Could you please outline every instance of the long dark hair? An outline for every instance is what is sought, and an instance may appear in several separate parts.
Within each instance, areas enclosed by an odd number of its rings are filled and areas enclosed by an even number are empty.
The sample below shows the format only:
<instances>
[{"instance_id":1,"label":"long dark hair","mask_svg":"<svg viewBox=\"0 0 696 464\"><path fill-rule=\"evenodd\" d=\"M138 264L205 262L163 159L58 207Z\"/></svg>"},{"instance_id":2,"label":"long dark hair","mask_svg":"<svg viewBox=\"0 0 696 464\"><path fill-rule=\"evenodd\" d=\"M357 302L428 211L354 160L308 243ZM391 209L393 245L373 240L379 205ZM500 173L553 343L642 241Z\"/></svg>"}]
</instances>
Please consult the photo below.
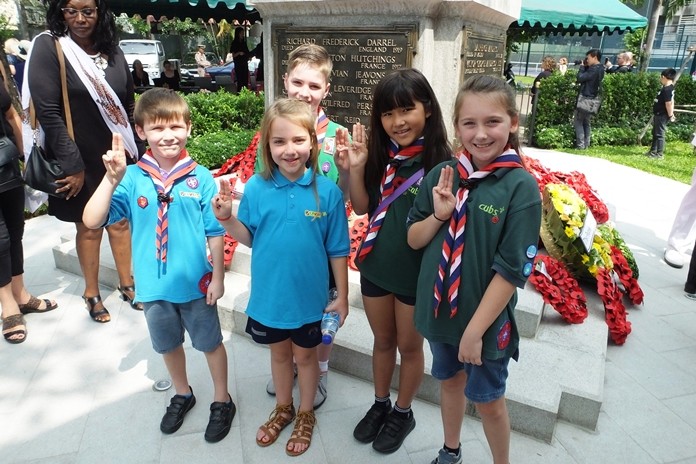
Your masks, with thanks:
<instances>
[{"instance_id":1,"label":"long dark hair","mask_svg":"<svg viewBox=\"0 0 696 464\"><path fill-rule=\"evenodd\" d=\"M110 58L112 57L117 48L117 41L115 21L114 15L108 6L106 0L95 0L97 11L97 23L94 31L95 45L97 51L106 55ZM54 36L59 37L67 35L68 28L61 9L65 7L69 0L43 0L47 7L46 23L49 30Z\"/></svg>"},{"instance_id":2,"label":"long dark hair","mask_svg":"<svg viewBox=\"0 0 696 464\"><path fill-rule=\"evenodd\" d=\"M389 138L382 125L381 115L396 108L412 107L416 101L422 103L426 112L431 114L426 119L423 135L425 139L422 161L426 173L436 165L444 161L451 160L452 154L448 140L446 128L442 115L441 109L433 90L425 77L420 71L413 69L402 69L387 75L375 86L373 93L373 102L370 122L369 155L365 170L365 185L368 193L381 183L385 168L389 160L388 150Z\"/></svg>"}]
</instances>

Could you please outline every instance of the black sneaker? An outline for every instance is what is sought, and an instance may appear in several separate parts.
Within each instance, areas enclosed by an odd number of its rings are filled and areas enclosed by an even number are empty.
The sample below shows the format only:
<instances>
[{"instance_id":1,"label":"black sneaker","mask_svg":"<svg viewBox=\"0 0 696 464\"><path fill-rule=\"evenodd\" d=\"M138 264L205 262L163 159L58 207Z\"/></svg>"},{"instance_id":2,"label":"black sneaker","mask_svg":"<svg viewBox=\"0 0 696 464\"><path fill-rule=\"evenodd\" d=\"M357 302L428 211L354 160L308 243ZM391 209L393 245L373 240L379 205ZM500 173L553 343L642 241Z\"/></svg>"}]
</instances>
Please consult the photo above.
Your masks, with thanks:
<instances>
[{"instance_id":1,"label":"black sneaker","mask_svg":"<svg viewBox=\"0 0 696 464\"><path fill-rule=\"evenodd\" d=\"M384 406L378 403L374 403L360 422L358 423L353 432L354 438L363 443L369 443L373 441L377 435L391 409L391 403L387 402Z\"/></svg>"},{"instance_id":2,"label":"black sneaker","mask_svg":"<svg viewBox=\"0 0 696 464\"><path fill-rule=\"evenodd\" d=\"M382 428L372 444L373 448L377 451L385 454L394 452L400 447L408 434L415 428L416 422L412 412L409 415L408 419L404 419L393 410L387 415Z\"/></svg>"},{"instance_id":3,"label":"black sneaker","mask_svg":"<svg viewBox=\"0 0 696 464\"><path fill-rule=\"evenodd\" d=\"M195 406L196 400L191 388L191 396L187 397L182 395L176 395L172 397L170 404L167 408L166 412L162 419L160 426L161 431L166 434L170 434L175 432L182 426L186 413Z\"/></svg>"},{"instance_id":4,"label":"black sneaker","mask_svg":"<svg viewBox=\"0 0 696 464\"><path fill-rule=\"evenodd\" d=\"M231 427L231 424L236 412L236 407L230 396L229 402L213 402L210 407L210 416L208 425L206 429L204 437L207 442L214 443L219 441L226 437Z\"/></svg>"}]
</instances>

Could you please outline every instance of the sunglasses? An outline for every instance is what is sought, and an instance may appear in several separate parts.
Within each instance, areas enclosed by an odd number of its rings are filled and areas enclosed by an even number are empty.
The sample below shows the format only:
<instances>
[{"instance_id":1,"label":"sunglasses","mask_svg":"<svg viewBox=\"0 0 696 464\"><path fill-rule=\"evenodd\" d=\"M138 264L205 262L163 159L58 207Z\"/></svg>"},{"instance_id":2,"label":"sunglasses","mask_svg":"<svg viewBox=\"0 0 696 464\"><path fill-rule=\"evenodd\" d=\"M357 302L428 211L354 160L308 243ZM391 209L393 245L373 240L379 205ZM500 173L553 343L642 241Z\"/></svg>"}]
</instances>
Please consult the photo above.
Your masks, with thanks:
<instances>
[{"instance_id":1,"label":"sunglasses","mask_svg":"<svg viewBox=\"0 0 696 464\"><path fill-rule=\"evenodd\" d=\"M60 8L66 18L71 19L77 17L79 13L85 18L90 18L95 17L97 12L98 8L84 8L79 10L74 8Z\"/></svg>"}]
</instances>

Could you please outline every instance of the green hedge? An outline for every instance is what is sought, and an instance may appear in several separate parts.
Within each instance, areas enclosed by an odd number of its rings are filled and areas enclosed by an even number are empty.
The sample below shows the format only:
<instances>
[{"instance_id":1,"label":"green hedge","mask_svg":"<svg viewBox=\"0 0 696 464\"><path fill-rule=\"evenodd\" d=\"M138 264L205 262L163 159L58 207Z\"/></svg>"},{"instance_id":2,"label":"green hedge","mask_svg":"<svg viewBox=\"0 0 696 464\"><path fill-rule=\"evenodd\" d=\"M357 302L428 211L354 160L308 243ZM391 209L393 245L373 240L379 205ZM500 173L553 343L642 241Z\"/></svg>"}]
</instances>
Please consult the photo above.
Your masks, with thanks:
<instances>
[{"instance_id":1,"label":"green hedge","mask_svg":"<svg viewBox=\"0 0 696 464\"><path fill-rule=\"evenodd\" d=\"M660 87L659 73L623 73L605 75L602 86L602 105L598 114L593 118L592 125L593 145L632 145L637 143L639 134L652 115L653 101ZM535 125L534 144L539 147L556 149L573 147L574 143L573 115L578 88L576 81L577 71L569 70L564 76L557 72L542 81L538 99ZM696 119L693 115L677 114L677 122L668 125L667 140L691 141ZM677 81L675 89L675 98L677 105L696 104L696 82L692 81L687 74ZM641 142L651 143L651 132L649 129Z\"/></svg>"},{"instance_id":2,"label":"green hedge","mask_svg":"<svg viewBox=\"0 0 696 464\"><path fill-rule=\"evenodd\" d=\"M183 95L190 107L192 123L192 133L187 145L190 156L198 163L210 169L218 168L230 157L242 151L247 147L260 125L264 110L264 99L263 95L243 89L238 95L221 90L213 93L202 92Z\"/></svg>"}]
</instances>

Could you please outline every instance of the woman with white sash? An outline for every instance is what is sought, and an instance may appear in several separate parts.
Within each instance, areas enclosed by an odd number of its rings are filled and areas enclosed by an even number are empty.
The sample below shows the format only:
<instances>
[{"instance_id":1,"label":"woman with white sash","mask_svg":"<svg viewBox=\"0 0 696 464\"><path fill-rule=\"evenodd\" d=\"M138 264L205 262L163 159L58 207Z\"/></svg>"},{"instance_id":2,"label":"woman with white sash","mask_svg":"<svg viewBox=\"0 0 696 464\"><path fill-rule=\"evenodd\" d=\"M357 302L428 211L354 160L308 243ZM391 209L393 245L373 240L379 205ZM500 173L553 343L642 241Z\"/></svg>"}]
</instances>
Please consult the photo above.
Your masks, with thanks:
<instances>
[{"instance_id":1,"label":"woman with white sash","mask_svg":"<svg viewBox=\"0 0 696 464\"><path fill-rule=\"evenodd\" d=\"M103 323L110 321L110 315L102 303L98 283L99 257L103 229L91 230L82 225L82 210L106 172L101 158L111 147L112 133L117 132L122 134L127 151L135 161L145 147L136 140L132 117L134 102L134 85L128 65L117 43L114 17L104 0L49 0L47 18L48 31L36 37L27 63L23 100L25 109L32 98L44 140L44 147L48 156L57 159L66 174L65 178L58 181L62 186L57 192L66 192L67 198L49 197L48 212L60 220L75 223L77 253L85 281L84 299L92 320ZM129 225L125 221L106 228L119 277L121 297L135 309L142 308L135 301L135 290L131 270L131 250ZM64 55L67 75L67 90L74 133L74 142L68 134L62 97L60 70L55 40L59 41Z\"/></svg>"}]
</instances>

